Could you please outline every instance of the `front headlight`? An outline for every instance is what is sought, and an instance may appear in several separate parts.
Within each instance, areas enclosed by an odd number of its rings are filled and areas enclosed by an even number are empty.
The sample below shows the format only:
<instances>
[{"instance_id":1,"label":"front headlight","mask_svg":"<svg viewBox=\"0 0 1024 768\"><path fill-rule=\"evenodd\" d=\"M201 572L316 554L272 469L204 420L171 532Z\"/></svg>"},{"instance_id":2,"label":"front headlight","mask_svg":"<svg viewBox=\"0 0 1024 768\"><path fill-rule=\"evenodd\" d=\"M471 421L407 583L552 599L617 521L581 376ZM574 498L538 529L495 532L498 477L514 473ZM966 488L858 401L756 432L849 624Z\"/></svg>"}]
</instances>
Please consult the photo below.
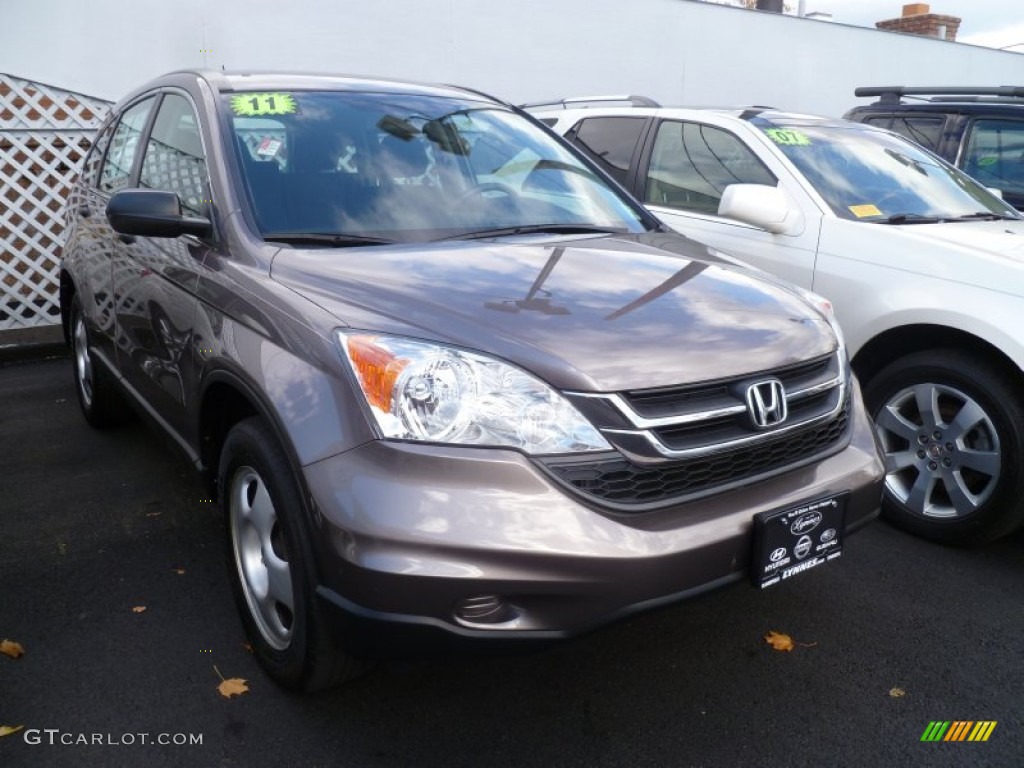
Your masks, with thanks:
<instances>
[{"instance_id":1,"label":"front headlight","mask_svg":"<svg viewBox=\"0 0 1024 768\"><path fill-rule=\"evenodd\" d=\"M384 437L454 444L514 447L530 454L550 454L610 450L608 442L563 396L533 376L510 365L479 354L438 344L400 337L339 330L338 339L377 424Z\"/></svg>"}]
</instances>

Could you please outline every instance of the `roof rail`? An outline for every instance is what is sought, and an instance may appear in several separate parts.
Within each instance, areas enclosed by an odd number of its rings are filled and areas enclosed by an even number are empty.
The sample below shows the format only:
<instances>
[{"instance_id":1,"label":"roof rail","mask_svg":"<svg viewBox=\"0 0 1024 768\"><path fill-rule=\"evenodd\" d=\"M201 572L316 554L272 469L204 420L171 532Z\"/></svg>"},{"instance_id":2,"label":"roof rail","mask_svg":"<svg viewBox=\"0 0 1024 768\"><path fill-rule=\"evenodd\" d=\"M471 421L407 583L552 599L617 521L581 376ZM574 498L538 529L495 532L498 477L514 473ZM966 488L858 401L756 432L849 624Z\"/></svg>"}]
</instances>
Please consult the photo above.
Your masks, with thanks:
<instances>
[{"instance_id":1,"label":"roof rail","mask_svg":"<svg viewBox=\"0 0 1024 768\"><path fill-rule=\"evenodd\" d=\"M1024 86L941 86L937 87L923 86L886 86L882 87L858 87L853 94L857 97L879 97L882 103L898 103L901 96L993 96L1011 99L1024 98Z\"/></svg>"},{"instance_id":2,"label":"roof rail","mask_svg":"<svg viewBox=\"0 0 1024 768\"><path fill-rule=\"evenodd\" d=\"M560 106L565 110L572 106L590 103L619 102L625 102L634 107L661 107L659 103L648 97L637 95L607 95L603 96L597 96L575 97L519 104L522 109L528 109L547 106Z\"/></svg>"},{"instance_id":3,"label":"roof rail","mask_svg":"<svg viewBox=\"0 0 1024 768\"><path fill-rule=\"evenodd\" d=\"M946 103L950 102L967 103L975 103L998 104L1000 103L1020 105L1024 101L1024 97L994 96L977 96L937 96L926 100L933 103Z\"/></svg>"}]
</instances>

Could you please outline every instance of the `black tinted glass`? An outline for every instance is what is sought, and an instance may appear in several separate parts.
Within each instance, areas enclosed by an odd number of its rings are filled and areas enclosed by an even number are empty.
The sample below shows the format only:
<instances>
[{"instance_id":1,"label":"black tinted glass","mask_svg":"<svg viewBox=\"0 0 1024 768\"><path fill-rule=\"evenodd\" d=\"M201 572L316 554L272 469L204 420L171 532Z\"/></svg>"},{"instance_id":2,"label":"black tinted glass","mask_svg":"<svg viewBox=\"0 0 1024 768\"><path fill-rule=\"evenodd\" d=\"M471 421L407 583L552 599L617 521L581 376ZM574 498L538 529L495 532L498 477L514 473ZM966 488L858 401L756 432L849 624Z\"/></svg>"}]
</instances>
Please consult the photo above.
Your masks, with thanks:
<instances>
[{"instance_id":1,"label":"black tinted glass","mask_svg":"<svg viewBox=\"0 0 1024 768\"><path fill-rule=\"evenodd\" d=\"M628 175L630 164L645 122L644 118L610 117L584 119L574 132L574 143L583 150L608 173L618 181L625 184Z\"/></svg>"}]
</instances>

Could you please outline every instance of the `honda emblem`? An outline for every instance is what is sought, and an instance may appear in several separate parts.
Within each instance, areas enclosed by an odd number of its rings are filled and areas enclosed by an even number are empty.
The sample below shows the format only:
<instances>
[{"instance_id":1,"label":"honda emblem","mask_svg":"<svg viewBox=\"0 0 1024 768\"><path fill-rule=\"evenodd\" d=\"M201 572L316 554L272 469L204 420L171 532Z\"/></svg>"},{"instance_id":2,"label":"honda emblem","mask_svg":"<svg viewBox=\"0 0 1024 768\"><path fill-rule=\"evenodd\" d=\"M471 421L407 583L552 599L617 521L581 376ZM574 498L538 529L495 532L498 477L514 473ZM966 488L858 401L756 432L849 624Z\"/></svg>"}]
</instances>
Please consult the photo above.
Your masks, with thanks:
<instances>
[{"instance_id":1,"label":"honda emblem","mask_svg":"<svg viewBox=\"0 0 1024 768\"><path fill-rule=\"evenodd\" d=\"M777 379L767 379L753 384L747 388L746 397L747 408L753 424L756 428L763 429L781 424L787 418L787 406L784 387L781 381Z\"/></svg>"}]
</instances>

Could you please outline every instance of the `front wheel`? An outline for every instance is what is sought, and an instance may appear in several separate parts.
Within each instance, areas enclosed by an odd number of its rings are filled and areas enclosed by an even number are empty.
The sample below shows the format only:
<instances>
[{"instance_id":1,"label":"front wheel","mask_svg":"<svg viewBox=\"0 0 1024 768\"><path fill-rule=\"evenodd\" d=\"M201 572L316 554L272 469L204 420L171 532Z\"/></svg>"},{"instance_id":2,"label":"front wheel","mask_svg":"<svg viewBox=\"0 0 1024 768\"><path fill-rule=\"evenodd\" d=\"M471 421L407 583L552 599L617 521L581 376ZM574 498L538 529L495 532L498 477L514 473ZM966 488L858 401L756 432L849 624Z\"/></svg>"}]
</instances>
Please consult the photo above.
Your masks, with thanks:
<instances>
[{"instance_id":1,"label":"front wheel","mask_svg":"<svg viewBox=\"0 0 1024 768\"><path fill-rule=\"evenodd\" d=\"M1024 443L1024 393L1020 382L982 357L957 350L929 350L908 355L888 365L868 381L863 392L885 455L887 473L883 503L883 516L896 525L925 538L946 543L975 544L995 539L1016 529L1024 520L1024 476L1020 465Z\"/></svg>"},{"instance_id":2,"label":"front wheel","mask_svg":"<svg viewBox=\"0 0 1024 768\"><path fill-rule=\"evenodd\" d=\"M341 651L323 623L314 595L316 580L312 548L307 533L305 510L293 471L278 442L262 420L254 417L238 423L230 430L222 450L218 478L221 505L227 515L229 571L235 596L254 654L271 677L286 688L310 691L334 686L361 673L365 665Z\"/></svg>"}]
</instances>

